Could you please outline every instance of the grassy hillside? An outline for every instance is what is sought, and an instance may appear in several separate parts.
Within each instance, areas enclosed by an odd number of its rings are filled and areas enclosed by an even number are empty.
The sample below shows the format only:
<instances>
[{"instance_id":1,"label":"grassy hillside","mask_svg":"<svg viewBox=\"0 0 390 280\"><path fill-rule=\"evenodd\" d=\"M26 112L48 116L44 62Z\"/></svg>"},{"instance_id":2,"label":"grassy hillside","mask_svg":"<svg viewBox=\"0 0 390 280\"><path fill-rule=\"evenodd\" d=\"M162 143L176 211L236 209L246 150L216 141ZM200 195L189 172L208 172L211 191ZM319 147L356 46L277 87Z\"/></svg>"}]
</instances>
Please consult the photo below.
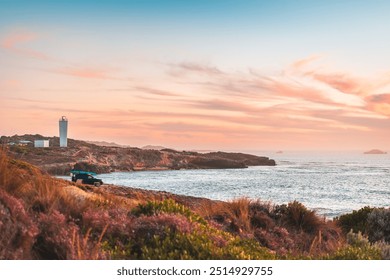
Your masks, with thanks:
<instances>
[{"instance_id":1,"label":"grassy hillside","mask_svg":"<svg viewBox=\"0 0 390 280\"><path fill-rule=\"evenodd\" d=\"M287 205L275 205L243 198L230 202L221 202L162 193L112 186L97 188L89 186L80 186L45 175L36 167L25 162L9 158L4 151L0 151L0 259L380 259L389 257L389 231L377 223L384 220L385 225L390 226L388 209L374 209L362 217L353 212L334 221L327 221L295 200ZM347 231L360 223L362 219L366 219L369 229L364 232L365 236Z\"/></svg>"}]
</instances>

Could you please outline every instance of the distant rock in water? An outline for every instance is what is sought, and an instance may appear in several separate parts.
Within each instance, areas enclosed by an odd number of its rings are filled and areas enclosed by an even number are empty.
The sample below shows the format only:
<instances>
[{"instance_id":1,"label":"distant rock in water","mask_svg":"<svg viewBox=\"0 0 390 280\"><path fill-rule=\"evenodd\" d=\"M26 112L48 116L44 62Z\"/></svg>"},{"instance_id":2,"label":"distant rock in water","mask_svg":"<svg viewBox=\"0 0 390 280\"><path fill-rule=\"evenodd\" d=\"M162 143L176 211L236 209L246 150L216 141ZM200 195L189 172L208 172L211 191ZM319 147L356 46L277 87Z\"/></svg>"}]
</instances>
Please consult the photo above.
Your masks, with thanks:
<instances>
[{"instance_id":1,"label":"distant rock in water","mask_svg":"<svg viewBox=\"0 0 390 280\"><path fill-rule=\"evenodd\" d=\"M378 149L372 149L372 150L364 152L364 154L387 154L387 152L382 151Z\"/></svg>"},{"instance_id":2,"label":"distant rock in water","mask_svg":"<svg viewBox=\"0 0 390 280\"><path fill-rule=\"evenodd\" d=\"M275 153L277 154L283 154L283 151L280 150Z\"/></svg>"}]
</instances>

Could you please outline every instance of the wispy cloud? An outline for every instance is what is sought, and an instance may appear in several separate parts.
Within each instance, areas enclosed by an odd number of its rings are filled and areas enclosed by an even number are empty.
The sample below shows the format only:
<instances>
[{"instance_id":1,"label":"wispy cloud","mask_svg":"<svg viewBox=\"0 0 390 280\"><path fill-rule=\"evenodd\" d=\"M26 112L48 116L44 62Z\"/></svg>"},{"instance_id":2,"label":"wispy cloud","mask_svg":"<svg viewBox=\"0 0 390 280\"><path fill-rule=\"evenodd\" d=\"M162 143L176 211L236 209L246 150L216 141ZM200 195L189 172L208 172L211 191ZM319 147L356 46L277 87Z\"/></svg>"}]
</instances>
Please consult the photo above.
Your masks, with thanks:
<instances>
[{"instance_id":1,"label":"wispy cloud","mask_svg":"<svg viewBox=\"0 0 390 280\"><path fill-rule=\"evenodd\" d=\"M202 97L191 101L183 101L183 105L198 110L207 110L211 113L221 112L225 121L233 123L240 123L244 125L268 127L276 127L280 129L318 129L318 131L334 131L346 129L360 131L366 131L370 129L371 125L375 126L378 122L382 124L383 118L389 117L390 113L389 103L390 95L375 93L384 86L388 84L384 78L374 80L367 78L358 78L351 74L330 70L326 71L319 67L313 69L312 64L318 62L324 56L312 56L295 62L279 73L267 74L251 69L247 73L243 72L230 73L225 71L222 75L213 75L214 71L205 70L209 65L196 65L195 69L187 70L199 75L178 77L181 83L191 86L196 86L200 92L214 92L208 97L202 94ZM230 111L232 115L227 115Z\"/></svg>"},{"instance_id":2,"label":"wispy cloud","mask_svg":"<svg viewBox=\"0 0 390 280\"><path fill-rule=\"evenodd\" d=\"M19 31L10 33L3 37L0 41L0 46L10 52L26 57L38 59L43 60L47 60L50 58L42 52L35 50L28 45L31 43L38 40L39 36L37 33L26 31Z\"/></svg>"},{"instance_id":3,"label":"wispy cloud","mask_svg":"<svg viewBox=\"0 0 390 280\"><path fill-rule=\"evenodd\" d=\"M195 75L214 76L219 76L224 74L225 73L216 67L208 64L195 63L191 62L183 62L181 63L175 64L171 63L166 65L169 66L169 74L176 77L192 75L195 74Z\"/></svg>"},{"instance_id":4,"label":"wispy cloud","mask_svg":"<svg viewBox=\"0 0 390 280\"><path fill-rule=\"evenodd\" d=\"M249 104L245 104L241 102L235 101L229 101L218 99L215 99L211 100L204 100L188 102L189 105L198 108L212 110L218 110L225 111L238 112L246 114L254 113L258 112L262 109L260 108Z\"/></svg>"},{"instance_id":5,"label":"wispy cloud","mask_svg":"<svg viewBox=\"0 0 390 280\"><path fill-rule=\"evenodd\" d=\"M74 67L65 67L59 69L53 70L50 72L72 76L80 78L95 79L110 79L113 77L110 77L108 72L104 69L92 68L87 67L83 68L83 67L78 68Z\"/></svg>"},{"instance_id":6,"label":"wispy cloud","mask_svg":"<svg viewBox=\"0 0 390 280\"><path fill-rule=\"evenodd\" d=\"M26 103L44 104L54 104L57 102L51 101L50 101L39 99L24 98L20 98L8 97L7 99L9 100L25 102Z\"/></svg>"},{"instance_id":7,"label":"wispy cloud","mask_svg":"<svg viewBox=\"0 0 390 280\"><path fill-rule=\"evenodd\" d=\"M169 91L158 89L146 87L140 86L133 88L137 91L138 91L149 94L154 95L166 97L176 97L181 95L177 94L176 94Z\"/></svg>"},{"instance_id":8,"label":"wispy cloud","mask_svg":"<svg viewBox=\"0 0 390 280\"><path fill-rule=\"evenodd\" d=\"M214 66L198 64L194 63L184 62L177 65L180 68L184 70L202 73L206 74L217 75L223 74L223 72L216 67Z\"/></svg>"},{"instance_id":9,"label":"wispy cloud","mask_svg":"<svg viewBox=\"0 0 390 280\"><path fill-rule=\"evenodd\" d=\"M367 109L380 114L386 116L390 119L390 94L375 94L377 95L373 95L366 97L366 101L367 103L366 107Z\"/></svg>"},{"instance_id":10,"label":"wispy cloud","mask_svg":"<svg viewBox=\"0 0 390 280\"><path fill-rule=\"evenodd\" d=\"M380 94L372 95L366 98L368 102L377 103L381 103L390 104L390 94L388 93L386 94Z\"/></svg>"},{"instance_id":11,"label":"wispy cloud","mask_svg":"<svg viewBox=\"0 0 390 280\"><path fill-rule=\"evenodd\" d=\"M290 68L297 69L302 69L306 67L306 66L310 66L314 63L312 62L316 62L322 58L324 58L324 55L315 54L317 55L312 55L302 59L297 60L292 63L291 62Z\"/></svg>"}]
</instances>

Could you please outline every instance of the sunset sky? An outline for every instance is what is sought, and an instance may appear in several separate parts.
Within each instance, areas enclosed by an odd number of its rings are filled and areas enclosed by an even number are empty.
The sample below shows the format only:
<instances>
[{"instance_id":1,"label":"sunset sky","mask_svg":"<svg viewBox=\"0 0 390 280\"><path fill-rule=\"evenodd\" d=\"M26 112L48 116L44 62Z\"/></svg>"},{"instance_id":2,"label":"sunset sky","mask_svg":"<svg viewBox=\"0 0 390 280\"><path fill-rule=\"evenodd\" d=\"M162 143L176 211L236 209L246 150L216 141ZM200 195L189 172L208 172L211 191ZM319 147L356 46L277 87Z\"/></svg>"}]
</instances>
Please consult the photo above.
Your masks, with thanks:
<instances>
[{"instance_id":1,"label":"sunset sky","mask_svg":"<svg viewBox=\"0 0 390 280\"><path fill-rule=\"evenodd\" d=\"M373 148L390 149L390 1L347 0L299 1L167 0L123 1L36 1L0 0L0 135L35 134L58 137L58 120L63 115L69 118L69 138L106 141L137 146L152 144L181 149L254 150L365 150Z\"/></svg>"}]
</instances>

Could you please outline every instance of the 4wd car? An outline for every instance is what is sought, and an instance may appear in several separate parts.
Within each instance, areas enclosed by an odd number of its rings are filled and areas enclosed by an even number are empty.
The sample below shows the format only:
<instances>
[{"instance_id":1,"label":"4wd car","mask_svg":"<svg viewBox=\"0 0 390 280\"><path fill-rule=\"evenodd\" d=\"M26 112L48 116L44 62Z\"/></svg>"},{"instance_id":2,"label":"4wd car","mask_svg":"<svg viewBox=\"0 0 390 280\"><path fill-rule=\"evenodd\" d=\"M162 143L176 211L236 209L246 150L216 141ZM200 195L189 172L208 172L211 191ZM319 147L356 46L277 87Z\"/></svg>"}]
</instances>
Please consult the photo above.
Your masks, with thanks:
<instances>
[{"instance_id":1,"label":"4wd car","mask_svg":"<svg viewBox=\"0 0 390 280\"><path fill-rule=\"evenodd\" d=\"M73 182L78 182L76 181L81 180L81 183L86 184L94 185L98 187L102 185L103 183L104 182L100 179L94 177L90 174L86 173L81 173L77 174L73 174L72 179Z\"/></svg>"}]
</instances>

